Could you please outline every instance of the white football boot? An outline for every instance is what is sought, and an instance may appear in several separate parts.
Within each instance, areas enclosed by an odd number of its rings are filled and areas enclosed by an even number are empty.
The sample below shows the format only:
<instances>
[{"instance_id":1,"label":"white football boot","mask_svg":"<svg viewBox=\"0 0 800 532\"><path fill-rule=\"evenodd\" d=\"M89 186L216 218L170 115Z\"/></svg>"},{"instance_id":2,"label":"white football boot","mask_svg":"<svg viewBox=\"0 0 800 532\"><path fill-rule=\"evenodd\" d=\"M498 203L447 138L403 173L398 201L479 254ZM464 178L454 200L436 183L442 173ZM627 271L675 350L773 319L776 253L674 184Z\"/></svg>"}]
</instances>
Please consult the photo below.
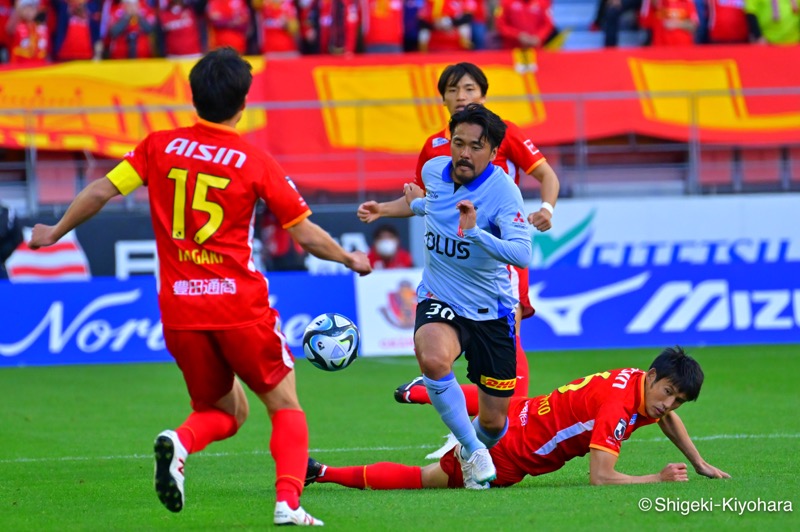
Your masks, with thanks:
<instances>
[{"instance_id":1,"label":"white football boot","mask_svg":"<svg viewBox=\"0 0 800 532\"><path fill-rule=\"evenodd\" d=\"M323 526L324 522L308 514L300 505L296 510L292 510L286 502L281 501L276 503L274 514L274 525L281 525L314 526Z\"/></svg>"},{"instance_id":2,"label":"white football boot","mask_svg":"<svg viewBox=\"0 0 800 532\"><path fill-rule=\"evenodd\" d=\"M155 489L162 504L171 512L180 512L184 505L184 466L188 453L180 441L176 432L172 430L165 430L158 435L154 444L155 466L154 481Z\"/></svg>"},{"instance_id":3,"label":"white football boot","mask_svg":"<svg viewBox=\"0 0 800 532\"><path fill-rule=\"evenodd\" d=\"M488 481L481 483L477 482L474 477L474 462L463 458L461 454L462 445L456 444L454 451L455 455L461 467L464 484L464 487L468 489L479 490L489 489L489 485ZM476 453L469 457L471 459Z\"/></svg>"}]
</instances>

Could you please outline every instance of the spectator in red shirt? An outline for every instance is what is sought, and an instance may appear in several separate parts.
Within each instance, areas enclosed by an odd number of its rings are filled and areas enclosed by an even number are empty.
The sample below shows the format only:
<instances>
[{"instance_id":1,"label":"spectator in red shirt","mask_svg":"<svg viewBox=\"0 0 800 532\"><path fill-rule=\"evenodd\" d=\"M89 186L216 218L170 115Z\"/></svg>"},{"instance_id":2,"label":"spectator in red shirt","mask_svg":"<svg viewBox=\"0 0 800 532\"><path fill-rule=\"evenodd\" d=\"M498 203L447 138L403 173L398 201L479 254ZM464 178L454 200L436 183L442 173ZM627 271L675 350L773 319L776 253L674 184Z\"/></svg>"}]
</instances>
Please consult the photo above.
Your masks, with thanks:
<instances>
[{"instance_id":1,"label":"spectator in red shirt","mask_svg":"<svg viewBox=\"0 0 800 532\"><path fill-rule=\"evenodd\" d=\"M473 47L471 26L472 18L465 0L447 0L443 2L436 0L425 0L422 8L419 13L420 26L419 35L419 50L423 52L434 52L468 50Z\"/></svg>"},{"instance_id":2,"label":"spectator in red shirt","mask_svg":"<svg viewBox=\"0 0 800 532\"><path fill-rule=\"evenodd\" d=\"M102 52L99 36L100 17L101 5L99 0L54 0L53 5L56 11L56 28L54 40L54 58L59 61L78 60L89 60L95 58L99 58Z\"/></svg>"},{"instance_id":3,"label":"spectator in red shirt","mask_svg":"<svg viewBox=\"0 0 800 532\"><path fill-rule=\"evenodd\" d=\"M368 254L368 258L371 266L374 270L383 269L408 268L413 267L413 261L410 253L401 247L399 234L397 230L394 226L386 224L378 227L373 234L373 244Z\"/></svg>"},{"instance_id":4,"label":"spectator in red shirt","mask_svg":"<svg viewBox=\"0 0 800 532\"><path fill-rule=\"evenodd\" d=\"M403 0L367 0L368 11L365 15L363 23L364 46L367 53L398 53L403 51Z\"/></svg>"},{"instance_id":5,"label":"spectator in red shirt","mask_svg":"<svg viewBox=\"0 0 800 532\"><path fill-rule=\"evenodd\" d=\"M300 24L297 7L293 0L264 0L260 7L259 19L261 30L261 53L269 54L295 55L299 53L299 44L298 40L300 29Z\"/></svg>"},{"instance_id":6,"label":"spectator in red shirt","mask_svg":"<svg viewBox=\"0 0 800 532\"><path fill-rule=\"evenodd\" d=\"M320 46L320 53L338 55L355 53L358 42L358 38L360 19L358 0L320 0L319 4Z\"/></svg>"},{"instance_id":7,"label":"spectator in red shirt","mask_svg":"<svg viewBox=\"0 0 800 532\"><path fill-rule=\"evenodd\" d=\"M11 13L7 22L6 31L10 41L9 63L19 65L30 65L43 64L48 60L50 49L49 31L45 22L45 16L40 10L39 0L17 0L15 9Z\"/></svg>"},{"instance_id":8,"label":"spectator in red shirt","mask_svg":"<svg viewBox=\"0 0 800 532\"><path fill-rule=\"evenodd\" d=\"M487 49L487 0L466 0L466 10L471 16L471 35L472 47L477 50Z\"/></svg>"},{"instance_id":9,"label":"spectator in red shirt","mask_svg":"<svg viewBox=\"0 0 800 532\"><path fill-rule=\"evenodd\" d=\"M553 20L551 0L501 0L495 14L495 21L497 32L501 39L502 48L540 48L558 33Z\"/></svg>"},{"instance_id":10,"label":"spectator in red shirt","mask_svg":"<svg viewBox=\"0 0 800 532\"><path fill-rule=\"evenodd\" d=\"M151 8L138 0L122 0L122 2L113 9L108 31L109 45L109 55L111 59L132 59L153 57L151 38L156 27L156 16Z\"/></svg>"},{"instance_id":11,"label":"spectator in red shirt","mask_svg":"<svg viewBox=\"0 0 800 532\"><path fill-rule=\"evenodd\" d=\"M316 54L320 52L319 33L319 20L320 8L318 0L297 0L296 4L298 12L299 30L299 49L302 54Z\"/></svg>"},{"instance_id":12,"label":"spectator in red shirt","mask_svg":"<svg viewBox=\"0 0 800 532\"><path fill-rule=\"evenodd\" d=\"M708 4L708 31L709 41L714 44L737 43L746 43L749 39L749 34L744 4L744 0L707 0Z\"/></svg>"},{"instance_id":13,"label":"spectator in red shirt","mask_svg":"<svg viewBox=\"0 0 800 532\"><path fill-rule=\"evenodd\" d=\"M229 46L241 54L246 53L247 43L247 33L250 26L251 17L248 5L244 0L209 0L206 9L206 13L210 28L210 49L214 49Z\"/></svg>"},{"instance_id":14,"label":"spectator in red shirt","mask_svg":"<svg viewBox=\"0 0 800 532\"><path fill-rule=\"evenodd\" d=\"M694 36L698 23L698 16L693 0L644 0L641 13L642 26L652 31L652 46L686 46L694 44Z\"/></svg>"},{"instance_id":15,"label":"spectator in red shirt","mask_svg":"<svg viewBox=\"0 0 800 532\"><path fill-rule=\"evenodd\" d=\"M203 49L201 42L200 27L197 14L193 5L183 0L170 0L167 6L159 11L158 18L164 56L172 58L201 56Z\"/></svg>"},{"instance_id":16,"label":"spectator in red shirt","mask_svg":"<svg viewBox=\"0 0 800 532\"><path fill-rule=\"evenodd\" d=\"M8 62L8 50L10 43L10 34L6 31L9 18L13 10L14 4L13 0L0 0L0 63Z\"/></svg>"}]
</instances>

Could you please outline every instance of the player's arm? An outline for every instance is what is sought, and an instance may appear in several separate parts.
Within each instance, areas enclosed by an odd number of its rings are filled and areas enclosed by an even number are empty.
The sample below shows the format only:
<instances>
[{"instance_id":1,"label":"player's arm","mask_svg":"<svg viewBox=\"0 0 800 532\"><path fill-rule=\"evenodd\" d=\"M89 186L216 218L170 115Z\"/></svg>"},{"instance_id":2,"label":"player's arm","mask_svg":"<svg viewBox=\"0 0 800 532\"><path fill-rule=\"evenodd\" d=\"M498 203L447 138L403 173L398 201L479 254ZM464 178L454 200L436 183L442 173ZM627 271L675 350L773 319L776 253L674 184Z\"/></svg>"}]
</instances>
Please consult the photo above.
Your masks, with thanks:
<instances>
[{"instance_id":1,"label":"player's arm","mask_svg":"<svg viewBox=\"0 0 800 532\"><path fill-rule=\"evenodd\" d=\"M698 474L711 478L730 478L729 474L707 463L702 457L692 441L680 417L673 410L659 420L658 424L662 431L683 454L693 466Z\"/></svg>"},{"instance_id":2,"label":"player's arm","mask_svg":"<svg viewBox=\"0 0 800 532\"><path fill-rule=\"evenodd\" d=\"M316 224L305 218L296 224L286 229L294 240L309 253L321 259L337 262L362 275L369 274L372 270L366 254L359 251L347 252L324 230Z\"/></svg>"},{"instance_id":3,"label":"player's arm","mask_svg":"<svg viewBox=\"0 0 800 532\"><path fill-rule=\"evenodd\" d=\"M357 210L357 215L360 220L365 223L371 223L383 217L400 218L407 218L415 215L409 206L405 195L393 201L379 203L374 201L368 201L361 204Z\"/></svg>"},{"instance_id":4,"label":"player's arm","mask_svg":"<svg viewBox=\"0 0 800 532\"><path fill-rule=\"evenodd\" d=\"M618 457L615 453L593 447L590 450L590 484L595 485L622 484L637 484L678 481L688 481L688 475L686 465L682 463L670 463L658 473L640 476L629 475L616 471L615 467Z\"/></svg>"},{"instance_id":5,"label":"player's arm","mask_svg":"<svg viewBox=\"0 0 800 532\"><path fill-rule=\"evenodd\" d=\"M506 223L516 215L509 213L501 214L499 226L503 237L499 238L477 226L477 212L472 202L468 200L458 202L457 207L460 211L459 224L460 236L477 245L493 258L504 263L524 268L529 264L532 258L532 250L529 232L523 223L514 225ZM522 201L519 192L514 190L519 197L517 202L520 210L514 212L521 212Z\"/></svg>"},{"instance_id":6,"label":"player's arm","mask_svg":"<svg viewBox=\"0 0 800 532\"><path fill-rule=\"evenodd\" d=\"M76 196L61 219L53 226L38 224L34 226L31 239L28 245L32 249L49 246L54 244L67 233L99 212L107 202L121 193L108 177L104 177L91 183Z\"/></svg>"},{"instance_id":7,"label":"player's arm","mask_svg":"<svg viewBox=\"0 0 800 532\"><path fill-rule=\"evenodd\" d=\"M528 221L541 232L546 231L553 227L551 221L553 215L552 210L556 204L560 188L560 183L554 169L544 160L534 168L531 174L541 184L540 191L542 201L542 205L538 211L531 213L528 217Z\"/></svg>"}]
</instances>

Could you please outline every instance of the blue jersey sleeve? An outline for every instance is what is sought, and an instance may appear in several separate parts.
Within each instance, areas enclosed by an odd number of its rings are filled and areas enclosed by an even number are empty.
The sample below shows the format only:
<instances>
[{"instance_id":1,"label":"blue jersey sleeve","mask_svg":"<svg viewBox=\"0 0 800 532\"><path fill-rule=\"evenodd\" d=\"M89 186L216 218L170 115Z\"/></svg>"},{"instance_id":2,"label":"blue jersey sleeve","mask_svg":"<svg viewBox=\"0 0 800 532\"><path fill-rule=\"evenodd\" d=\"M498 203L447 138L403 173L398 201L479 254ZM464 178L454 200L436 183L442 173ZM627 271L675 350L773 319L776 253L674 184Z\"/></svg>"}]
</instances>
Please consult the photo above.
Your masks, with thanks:
<instances>
[{"instance_id":1,"label":"blue jersey sleeve","mask_svg":"<svg viewBox=\"0 0 800 532\"><path fill-rule=\"evenodd\" d=\"M477 227L471 229L463 232L464 237L471 242L476 244L485 250L491 257L504 263L510 264L521 268L528 267L532 258L532 249L529 237L514 236L506 240L502 238L498 238L491 234Z\"/></svg>"}]
</instances>

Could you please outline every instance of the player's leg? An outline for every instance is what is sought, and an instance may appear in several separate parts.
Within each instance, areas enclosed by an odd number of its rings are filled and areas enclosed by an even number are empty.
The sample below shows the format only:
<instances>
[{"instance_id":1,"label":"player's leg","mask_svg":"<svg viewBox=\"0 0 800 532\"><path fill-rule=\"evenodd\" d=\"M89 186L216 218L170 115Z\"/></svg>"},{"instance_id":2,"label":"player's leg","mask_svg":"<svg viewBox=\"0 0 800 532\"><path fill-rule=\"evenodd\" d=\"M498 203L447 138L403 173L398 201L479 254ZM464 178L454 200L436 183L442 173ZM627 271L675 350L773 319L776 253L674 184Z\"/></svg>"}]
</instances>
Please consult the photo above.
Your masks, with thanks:
<instances>
[{"instance_id":1,"label":"player's leg","mask_svg":"<svg viewBox=\"0 0 800 532\"><path fill-rule=\"evenodd\" d=\"M520 335L521 320L532 316L535 312L530 302L529 293L529 270L525 268L518 268L514 266L509 266L509 274L514 293L521 303L517 305L515 314L516 352L516 374L517 380L513 396L522 397L527 397L529 388L529 366L527 356L522 346ZM401 403L420 404L431 404L430 398L420 376L396 388L394 395L396 401ZM461 387L464 394L469 415L473 416L478 414L479 407L477 387L472 384L462 384ZM452 448L452 444L448 441L442 449L427 456L438 459L443 455L439 452Z\"/></svg>"},{"instance_id":2,"label":"player's leg","mask_svg":"<svg viewBox=\"0 0 800 532\"><path fill-rule=\"evenodd\" d=\"M423 467L384 462L363 466L354 466L336 467L322 464L310 457L305 481L306 485L313 483L335 483L346 487L358 489L388 490L397 489L414 489L447 487L447 477L442 473L438 463Z\"/></svg>"},{"instance_id":3,"label":"player's leg","mask_svg":"<svg viewBox=\"0 0 800 532\"><path fill-rule=\"evenodd\" d=\"M514 392L514 396L519 397L527 397L529 388L529 368L527 356L523 348L520 335L521 325L521 321L534 315L535 311L530 302L529 291L529 269L510 266L512 284L515 288L515 295L519 298L519 303L516 308L515 317L516 349L516 372L517 380Z\"/></svg>"},{"instance_id":4,"label":"player's leg","mask_svg":"<svg viewBox=\"0 0 800 532\"><path fill-rule=\"evenodd\" d=\"M412 380L399 386L394 393L395 400L400 403L409 404L432 404L421 375ZM472 416L477 415L479 405L477 387L472 384L461 384L460 386L465 397L465 401L469 415Z\"/></svg>"},{"instance_id":5,"label":"player's leg","mask_svg":"<svg viewBox=\"0 0 800 532\"><path fill-rule=\"evenodd\" d=\"M467 451L473 453L485 447L478 439L467 411L463 392L459 386L452 369L453 363L462 351L461 342L458 330L457 315L440 301L426 300L418 305L415 337L415 350L428 394L441 419Z\"/></svg>"},{"instance_id":6,"label":"player's leg","mask_svg":"<svg viewBox=\"0 0 800 532\"><path fill-rule=\"evenodd\" d=\"M479 394L480 411L478 415L473 421L479 439L490 449L505 435L508 428L508 408L510 401L510 397L498 397L487 394L484 390L480 389Z\"/></svg>"},{"instance_id":7,"label":"player's leg","mask_svg":"<svg viewBox=\"0 0 800 532\"><path fill-rule=\"evenodd\" d=\"M270 442L270 451L276 466L276 504L274 519L275 524L321 525L321 521L310 516L299 504L308 460L308 430L305 414L300 406L296 391L294 367L294 359L279 328L278 313L271 309L268 316L261 322L249 328L246 333L229 337L228 360L235 372L253 391L265 405L272 423Z\"/></svg>"},{"instance_id":8,"label":"player's leg","mask_svg":"<svg viewBox=\"0 0 800 532\"><path fill-rule=\"evenodd\" d=\"M225 439L235 434L247 417L248 405L241 385L235 380L233 372L219 354L211 332L203 331L178 331L164 328L165 345L175 359L183 374L192 403L193 413L175 430L165 430L157 436L154 446L156 464L155 471L155 488L160 500L169 511L178 512L184 507L184 463L189 454L202 450L211 442Z\"/></svg>"},{"instance_id":9,"label":"player's leg","mask_svg":"<svg viewBox=\"0 0 800 532\"><path fill-rule=\"evenodd\" d=\"M467 355L468 365L467 371L469 380L479 386L479 414L473 421L477 437L487 449L496 444L508 428L507 416L510 397L513 395L516 382L516 355L515 351L514 316L510 314L504 317L483 321L465 320L469 338L464 347ZM476 483L483 484L496 478L496 471L488 451L475 454L465 461L467 454L462 450L460 454L463 474L466 478L469 472Z\"/></svg>"}]
</instances>

